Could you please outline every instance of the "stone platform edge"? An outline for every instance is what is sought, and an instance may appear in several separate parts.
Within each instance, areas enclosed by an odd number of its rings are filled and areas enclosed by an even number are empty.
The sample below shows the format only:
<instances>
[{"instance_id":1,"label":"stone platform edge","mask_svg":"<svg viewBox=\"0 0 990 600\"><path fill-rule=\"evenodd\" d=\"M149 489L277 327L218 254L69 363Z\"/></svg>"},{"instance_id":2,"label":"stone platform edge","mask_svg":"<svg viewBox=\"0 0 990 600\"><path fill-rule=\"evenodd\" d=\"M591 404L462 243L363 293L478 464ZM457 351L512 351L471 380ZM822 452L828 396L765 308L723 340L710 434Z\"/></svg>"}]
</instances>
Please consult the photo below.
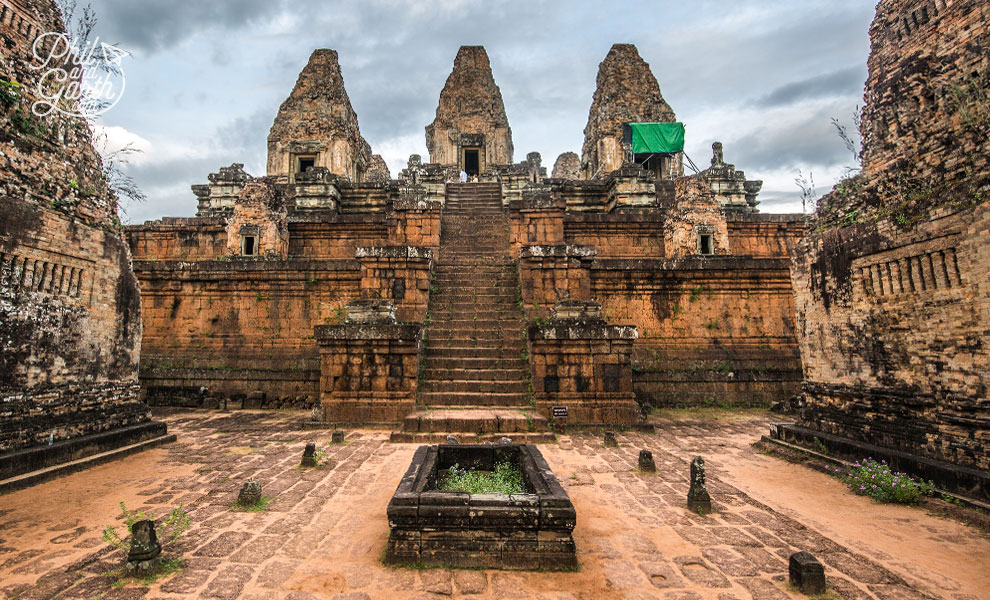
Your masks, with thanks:
<instances>
[{"instance_id":1,"label":"stone platform edge","mask_svg":"<svg viewBox=\"0 0 990 600\"><path fill-rule=\"evenodd\" d=\"M770 436L763 436L763 441L802 451L835 463L842 462L831 455L859 459L871 457L877 460L886 460L891 469L908 473L933 482L940 490L959 495L959 499L979 508L990 509L990 473L967 467L948 463L827 433L822 432L787 423L770 424ZM810 450L816 438L830 455Z\"/></svg>"}]
</instances>

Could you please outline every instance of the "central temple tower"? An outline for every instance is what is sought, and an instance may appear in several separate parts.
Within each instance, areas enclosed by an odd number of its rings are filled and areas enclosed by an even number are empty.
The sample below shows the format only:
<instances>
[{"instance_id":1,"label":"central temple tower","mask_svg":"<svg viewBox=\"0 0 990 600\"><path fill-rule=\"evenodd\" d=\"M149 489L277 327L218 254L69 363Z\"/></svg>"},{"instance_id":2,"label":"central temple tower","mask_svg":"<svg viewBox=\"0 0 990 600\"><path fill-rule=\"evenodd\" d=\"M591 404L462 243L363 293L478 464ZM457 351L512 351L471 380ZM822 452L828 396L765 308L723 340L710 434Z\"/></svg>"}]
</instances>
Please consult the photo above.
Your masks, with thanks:
<instances>
[{"instance_id":1,"label":"central temple tower","mask_svg":"<svg viewBox=\"0 0 990 600\"><path fill-rule=\"evenodd\" d=\"M513 142L501 94L493 76L488 56L483 46L462 46L456 56L453 69L441 93L435 119L426 129L426 142L431 162L443 165L456 165L471 175L483 173L490 165L511 164L513 159Z\"/></svg>"}]
</instances>

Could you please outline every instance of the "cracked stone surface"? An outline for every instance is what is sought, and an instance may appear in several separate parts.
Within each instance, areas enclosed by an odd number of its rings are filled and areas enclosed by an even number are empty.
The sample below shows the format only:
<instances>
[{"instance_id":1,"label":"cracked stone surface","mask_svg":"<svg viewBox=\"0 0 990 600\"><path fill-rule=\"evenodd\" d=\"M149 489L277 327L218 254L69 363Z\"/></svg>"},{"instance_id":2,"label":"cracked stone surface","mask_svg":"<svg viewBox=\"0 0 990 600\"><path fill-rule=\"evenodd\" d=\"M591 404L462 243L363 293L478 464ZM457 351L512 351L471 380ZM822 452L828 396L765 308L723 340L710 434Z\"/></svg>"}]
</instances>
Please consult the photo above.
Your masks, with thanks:
<instances>
[{"instance_id":1,"label":"cracked stone surface","mask_svg":"<svg viewBox=\"0 0 990 600\"><path fill-rule=\"evenodd\" d=\"M238 412L162 410L159 415L179 437L179 442L0 497L0 598L94 598L300 600L339 598L540 598L545 599L638 598L736 600L801 598L786 588L787 556L808 549L824 563L828 582L838 597L854 599L921 598L976 600L990 587L990 577L980 559L990 554L990 542L971 529L912 508L880 505L849 493L838 481L820 473L759 454L751 448L771 420L763 413L734 414L708 421L664 417L656 434L617 433L620 448L604 448L598 434L573 434L540 449L571 496L579 516L574 536L582 569L569 573L390 569L379 563L388 531L384 510L417 445L388 443L386 431L356 430L345 444L330 445L330 431L304 429L308 414L297 412ZM184 558L184 569L149 586L133 583L116 590L104 573L123 565L124 555L101 542L102 527L118 522L119 502L160 516L181 502L189 511L193 526L163 553ZM706 458L715 513L702 517L686 510L689 461L698 454ZM264 495L275 498L262 513L234 510L238 489L250 477L261 482ZM300 469L297 461L307 441L324 447L330 462L323 468ZM639 449L651 450L658 467L656 475L637 471Z\"/></svg>"}]
</instances>

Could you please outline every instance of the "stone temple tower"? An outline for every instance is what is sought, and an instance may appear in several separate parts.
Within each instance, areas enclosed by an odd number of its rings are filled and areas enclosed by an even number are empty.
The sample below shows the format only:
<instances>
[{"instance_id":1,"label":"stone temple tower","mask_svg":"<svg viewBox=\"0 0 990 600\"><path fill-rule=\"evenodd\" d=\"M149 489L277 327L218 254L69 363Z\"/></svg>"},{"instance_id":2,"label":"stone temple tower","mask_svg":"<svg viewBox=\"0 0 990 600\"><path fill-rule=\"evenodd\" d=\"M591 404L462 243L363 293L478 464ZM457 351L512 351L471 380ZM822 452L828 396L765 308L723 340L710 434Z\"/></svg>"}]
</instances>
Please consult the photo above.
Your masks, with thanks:
<instances>
[{"instance_id":1,"label":"stone temple tower","mask_svg":"<svg viewBox=\"0 0 990 600\"><path fill-rule=\"evenodd\" d=\"M336 50L318 49L313 52L306 67L302 71L290 95L281 105L268 137L267 175L283 183L293 181L297 173L302 173L309 167L326 167L331 173L360 182L371 161L371 148L360 133L356 114L345 90Z\"/></svg>"},{"instance_id":2,"label":"stone temple tower","mask_svg":"<svg viewBox=\"0 0 990 600\"><path fill-rule=\"evenodd\" d=\"M582 167L584 179L592 179L602 177L622 166L624 155L622 148L623 124L629 122L672 123L676 121L674 112L662 96L659 85L648 64L641 58L634 44L614 44L600 65L596 81L596 87L585 131L585 139L582 149ZM679 157L668 162L665 173L667 177L683 175L683 168Z\"/></svg>"},{"instance_id":3,"label":"stone temple tower","mask_svg":"<svg viewBox=\"0 0 990 600\"><path fill-rule=\"evenodd\" d=\"M441 93L435 119L426 129L426 141L430 156L430 162L445 165L456 165L471 174L484 172L488 165L511 164L513 159L513 144L501 94L493 76L488 56L483 46L462 46L456 56L453 69Z\"/></svg>"}]
</instances>

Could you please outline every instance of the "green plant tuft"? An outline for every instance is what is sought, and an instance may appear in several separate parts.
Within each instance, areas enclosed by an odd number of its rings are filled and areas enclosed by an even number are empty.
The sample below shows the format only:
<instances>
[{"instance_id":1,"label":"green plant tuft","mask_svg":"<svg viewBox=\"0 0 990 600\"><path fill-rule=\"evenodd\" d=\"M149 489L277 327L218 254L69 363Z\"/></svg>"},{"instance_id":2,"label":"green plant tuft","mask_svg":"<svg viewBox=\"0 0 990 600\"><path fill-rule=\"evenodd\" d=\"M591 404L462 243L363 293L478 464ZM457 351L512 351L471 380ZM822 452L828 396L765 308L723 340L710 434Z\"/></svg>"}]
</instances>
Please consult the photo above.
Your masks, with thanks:
<instances>
[{"instance_id":1,"label":"green plant tuft","mask_svg":"<svg viewBox=\"0 0 990 600\"><path fill-rule=\"evenodd\" d=\"M453 465L441 479L438 486L439 490L478 493L519 494L525 493L521 472L516 466L509 463L499 463L493 472L478 471L471 469L460 469L457 464Z\"/></svg>"},{"instance_id":2,"label":"green plant tuft","mask_svg":"<svg viewBox=\"0 0 990 600\"><path fill-rule=\"evenodd\" d=\"M935 494L935 488L932 483L910 477L906 474L892 471L885 461L878 462L871 458L852 463L844 463L842 468L826 466L827 471L843 480L855 494L868 496L880 502L887 503L913 504L918 502L922 496L931 496Z\"/></svg>"}]
</instances>

